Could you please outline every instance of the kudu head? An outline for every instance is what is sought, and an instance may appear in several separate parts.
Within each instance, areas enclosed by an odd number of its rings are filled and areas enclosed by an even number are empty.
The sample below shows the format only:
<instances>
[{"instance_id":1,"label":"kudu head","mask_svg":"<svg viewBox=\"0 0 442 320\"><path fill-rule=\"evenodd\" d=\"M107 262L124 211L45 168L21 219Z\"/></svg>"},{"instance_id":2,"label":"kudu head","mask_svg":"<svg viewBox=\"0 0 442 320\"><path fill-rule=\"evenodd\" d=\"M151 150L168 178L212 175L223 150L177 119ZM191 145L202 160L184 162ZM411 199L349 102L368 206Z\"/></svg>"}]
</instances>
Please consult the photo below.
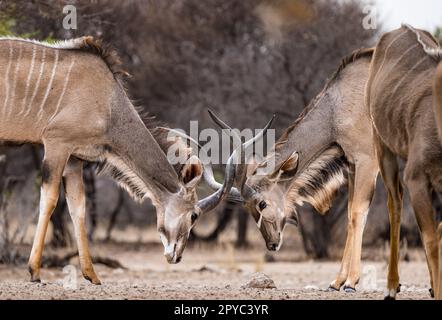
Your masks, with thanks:
<instances>
[{"instance_id":1,"label":"kudu head","mask_svg":"<svg viewBox=\"0 0 442 320\"><path fill-rule=\"evenodd\" d=\"M236 176L235 181L238 189L232 188L230 194L232 198L243 204L243 205L255 221L266 243L268 250L275 251L280 249L283 241L283 231L287 223L297 225L298 221L296 213L293 209L286 206L285 199L285 188L282 187L282 183L289 182L296 172L298 164L298 155L295 151L286 159L282 163L275 167L271 162L275 159L273 154L269 155L265 160L258 163L254 161L247 161L249 164L242 160L236 167ZM211 112L210 113L212 118L221 128L230 130L237 140L241 138L228 125ZM251 144L246 143L242 145L242 154L245 154L245 149L249 147Z\"/></svg>"},{"instance_id":2,"label":"kudu head","mask_svg":"<svg viewBox=\"0 0 442 320\"><path fill-rule=\"evenodd\" d=\"M255 221L266 243L267 249L273 251L279 250L283 242L283 231L287 223L297 225L298 221L296 213L291 210L287 210L286 205L285 189L281 184L288 176L288 174L296 170L298 154L294 153L285 163L269 174L263 168L269 164L265 161L258 164L248 164L248 173L243 185L241 194L243 199L243 205Z\"/></svg>"},{"instance_id":3,"label":"kudu head","mask_svg":"<svg viewBox=\"0 0 442 320\"><path fill-rule=\"evenodd\" d=\"M226 195L232 186L234 181L234 177L233 173L234 169L230 159L226 166L224 182L217 191L205 198L199 200L196 192L196 188L202 177L203 173L203 167L200 160L195 156L191 156L183 165L179 175L180 185L180 189L175 193L167 193L167 196L163 197L161 203L156 204L157 210L157 226L160 237L164 247L164 254L168 262L173 264L179 263L188 240L190 232L200 216L206 212L210 211L218 205Z\"/></svg>"}]
</instances>

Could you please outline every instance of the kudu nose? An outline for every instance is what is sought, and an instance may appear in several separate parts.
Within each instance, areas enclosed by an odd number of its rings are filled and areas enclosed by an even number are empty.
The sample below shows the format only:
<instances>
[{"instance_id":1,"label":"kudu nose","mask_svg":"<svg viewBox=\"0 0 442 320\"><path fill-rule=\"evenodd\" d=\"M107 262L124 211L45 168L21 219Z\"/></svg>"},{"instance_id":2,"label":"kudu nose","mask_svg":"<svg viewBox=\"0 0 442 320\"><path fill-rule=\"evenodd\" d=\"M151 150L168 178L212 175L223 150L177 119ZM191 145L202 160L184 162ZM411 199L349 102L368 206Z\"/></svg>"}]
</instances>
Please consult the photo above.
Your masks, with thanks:
<instances>
[{"instance_id":1,"label":"kudu nose","mask_svg":"<svg viewBox=\"0 0 442 320\"><path fill-rule=\"evenodd\" d=\"M278 247L278 244L274 243L270 243L269 245L268 243L268 249L271 251L276 251Z\"/></svg>"},{"instance_id":2,"label":"kudu nose","mask_svg":"<svg viewBox=\"0 0 442 320\"><path fill-rule=\"evenodd\" d=\"M166 247L165 246L164 256L166 257L167 261L167 262L171 264L176 263L176 244L171 244Z\"/></svg>"}]
</instances>

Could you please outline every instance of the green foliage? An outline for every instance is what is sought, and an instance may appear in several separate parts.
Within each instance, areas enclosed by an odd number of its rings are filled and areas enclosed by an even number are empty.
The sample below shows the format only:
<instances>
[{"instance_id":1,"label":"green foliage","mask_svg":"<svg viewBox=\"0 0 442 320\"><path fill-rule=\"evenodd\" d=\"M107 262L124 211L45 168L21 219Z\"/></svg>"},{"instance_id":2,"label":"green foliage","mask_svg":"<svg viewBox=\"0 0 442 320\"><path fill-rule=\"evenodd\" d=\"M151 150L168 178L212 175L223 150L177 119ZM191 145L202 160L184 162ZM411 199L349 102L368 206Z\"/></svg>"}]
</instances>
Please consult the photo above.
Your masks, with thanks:
<instances>
[{"instance_id":1,"label":"green foliage","mask_svg":"<svg viewBox=\"0 0 442 320\"><path fill-rule=\"evenodd\" d=\"M7 16L3 13L0 13L0 36L13 36L14 34L12 30L16 23L15 19L12 18Z\"/></svg>"},{"instance_id":2,"label":"green foliage","mask_svg":"<svg viewBox=\"0 0 442 320\"><path fill-rule=\"evenodd\" d=\"M437 27L434 33L435 38L440 42L438 43L442 43L442 27Z\"/></svg>"},{"instance_id":3,"label":"green foliage","mask_svg":"<svg viewBox=\"0 0 442 320\"><path fill-rule=\"evenodd\" d=\"M14 13L12 12L0 12L0 35L1 37L10 36L14 36L24 38L37 38L40 33L41 32L37 30L33 32L21 33L16 33L15 28L17 24L17 18L16 18ZM43 40L50 42L56 41L52 38L52 33L47 37L48 38Z\"/></svg>"}]
</instances>

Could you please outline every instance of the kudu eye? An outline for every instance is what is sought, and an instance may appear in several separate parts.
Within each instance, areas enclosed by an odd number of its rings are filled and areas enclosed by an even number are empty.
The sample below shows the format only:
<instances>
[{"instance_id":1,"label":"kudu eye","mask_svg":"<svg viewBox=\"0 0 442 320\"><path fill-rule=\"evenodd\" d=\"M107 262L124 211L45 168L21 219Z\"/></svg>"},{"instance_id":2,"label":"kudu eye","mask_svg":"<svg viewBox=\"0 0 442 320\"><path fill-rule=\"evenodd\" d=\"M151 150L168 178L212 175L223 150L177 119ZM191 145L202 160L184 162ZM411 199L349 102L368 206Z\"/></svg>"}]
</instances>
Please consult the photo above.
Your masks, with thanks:
<instances>
[{"instance_id":1,"label":"kudu eye","mask_svg":"<svg viewBox=\"0 0 442 320\"><path fill-rule=\"evenodd\" d=\"M195 223L195 222L198 217L197 213L196 212L192 212L191 217L191 222L192 224Z\"/></svg>"},{"instance_id":2,"label":"kudu eye","mask_svg":"<svg viewBox=\"0 0 442 320\"><path fill-rule=\"evenodd\" d=\"M262 211L267 207L267 203L263 200L259 202L258 206L260 211Z\"/></svg>"}]
</instances>

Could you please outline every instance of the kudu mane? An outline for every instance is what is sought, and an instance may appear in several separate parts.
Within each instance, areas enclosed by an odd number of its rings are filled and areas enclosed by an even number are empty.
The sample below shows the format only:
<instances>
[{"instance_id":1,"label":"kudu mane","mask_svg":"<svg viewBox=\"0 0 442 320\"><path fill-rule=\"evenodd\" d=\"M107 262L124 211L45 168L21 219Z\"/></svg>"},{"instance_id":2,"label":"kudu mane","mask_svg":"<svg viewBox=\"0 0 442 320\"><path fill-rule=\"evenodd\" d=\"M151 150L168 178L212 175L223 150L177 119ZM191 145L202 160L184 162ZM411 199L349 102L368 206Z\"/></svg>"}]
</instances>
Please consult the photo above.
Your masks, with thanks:
<instances>
[{"instance_id":1,"label":"kudu mane","mask_svg":"<svg viewBox=\"0 0 442 320\"><path fill-rule=\"evenodd\" d=\"M329 88L334 81L337 80L342 71L350 64L356 61L361 58L367 57L371 58L374 52L374 48L362 48L354 51L350 54L342 59L340 64L338 68L333 74L327 81L323 90L311 101L307 107L305 107L293 124L286 129L278 140L275 145L275 150L277 151L286 142L289 135L293 130L307 115L316 105L317 102L325 91Z\"/></svg>"},{"instance_id":2,"label":"kudu mane","mask_svg":"<svg viewBox=\"0 0 442 320\"><path fill-rule=\"evenodd\" d=\"M346 172L348 168L348 163L345 155L342 149L339 145L335 144L329 147L319 156L310 163L293 181L286 195L287 204L287 208L294 211L296 205L300 205L304 202L310 203L318 212L323 213L328 211L337 192L342 185L346 183ZM343 58L340 65L327 82L323 90L310 103L301 113L292 125L286 129L275 145L275 152L278 152L286 143L290 134L305 118L317 105L317 103L322 96L339 77L343 70L349 65L359 59L366 57L371 58L374 52L374 48L363 48L355 51Z\"/></svg>"},{"instance_id":3,"label":"kudu mane","mask_svg":"<svg viewBox=\"0 0 442 320\"><path fill-rule=\"evenodd\" d=\"M436 40L432 34L426 31L422 30L418 30L411 26L407 24L403 24L402 26L406 28L415 34L417 42L419 43L426 54L434 59L438 61L442 59L442 48L440 47L440 43ZM421 32L426 35L429 39L433 41L436 47L429 47L423 40L421 34Z\"/></svg>"},{"instance_id":4,"label":"kudu mane","mask_svg":"<svg viewBox=\"0 0 442 320\"><path fill-rule=\"evenodd\" d=\"M140 203L142 202L145 196L149 194L149 192L144 183L119 157L109 154L104 160L100 162L96 173L100 176L104 175L109 177L115 181L119 186L128 192L131 197L136 201Z\"/></svg>"},{"instance_id":5,"label":"kudu mane","mask_svg":"<svg viewBox=\"0 0 442 320\"><path fill-rule=\"evenodd\" d=\"M348 163L344 153L340 146L334 145L325 151L317 158L292 182L286 195L287 207L294 212L296 205L302 206L304 202L311 204L319 213L324 214L329 210L336 194L342 185L346 183L346 172L348 168Z\"/></svg>"}]
</instances>

